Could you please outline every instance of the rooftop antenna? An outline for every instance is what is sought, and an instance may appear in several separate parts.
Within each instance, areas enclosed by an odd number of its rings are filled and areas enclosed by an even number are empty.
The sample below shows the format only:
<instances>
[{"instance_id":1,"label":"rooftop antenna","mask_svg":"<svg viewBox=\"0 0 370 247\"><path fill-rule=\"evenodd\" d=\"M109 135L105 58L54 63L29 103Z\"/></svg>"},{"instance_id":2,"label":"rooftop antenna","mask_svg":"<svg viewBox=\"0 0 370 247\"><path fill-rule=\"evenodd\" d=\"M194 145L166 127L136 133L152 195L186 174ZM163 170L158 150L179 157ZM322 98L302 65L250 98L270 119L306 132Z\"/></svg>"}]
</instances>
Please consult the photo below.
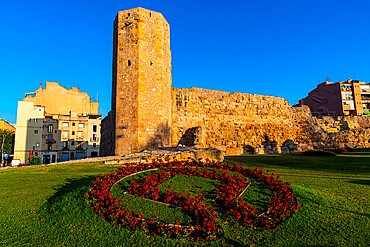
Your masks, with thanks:
<instances>
[{"instance_id":1,"label":"rooftop antenna","mask_svg":"<svg viewBox=\"0 0 370 247\"><path fill-rule=\"evenodd\" d=\"M355 78L355 73L352 73L353 77L354 80Z\"/></svg>"},{"instance_id":2,"label":"rooftop antenna","mask_svg":"<svg viewBox=\"0 0 370 247\"><path fill-rule=\"evenodd\" d=\"M98 93L97 91L97 102L99 102L99 98Z\"/></svg>"},{"instance_id":3,"label":"rooftop antenna","mask_svg":"<svg viewBox=\"0 0 370 247\"><path fill-rule=\"evenodd\" d=\"M348 78L348 73L349 72L345 71L345 75L346 75L345 81L346 81L350 78Z\"/></svg>"}]
</instances>

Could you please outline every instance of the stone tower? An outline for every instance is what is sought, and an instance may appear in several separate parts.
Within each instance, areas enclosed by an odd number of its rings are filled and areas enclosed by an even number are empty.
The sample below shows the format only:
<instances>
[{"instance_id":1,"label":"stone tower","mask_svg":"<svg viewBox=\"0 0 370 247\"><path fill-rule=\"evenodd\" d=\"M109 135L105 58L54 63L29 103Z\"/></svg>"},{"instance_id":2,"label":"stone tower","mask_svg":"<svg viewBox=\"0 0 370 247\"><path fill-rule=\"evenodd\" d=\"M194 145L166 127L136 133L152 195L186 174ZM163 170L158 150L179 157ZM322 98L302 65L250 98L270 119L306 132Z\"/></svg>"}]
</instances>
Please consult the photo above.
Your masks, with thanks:
<instances>
[{"instance_id":1,"label":"stone tower","mask_svg":"<svg viewBox=\"0 0 370 247\"><path fill-rule=\"evenodd\" d=\"M112 154L121 155L139 151L150 146L170 146L171 104L171 84L172 80L171 73L170 26L161 13L139 8L118 12L114 24L113 51L112 92L112 110L110 114L113 133L112 148Z\"/></svg>"}]
</instances>

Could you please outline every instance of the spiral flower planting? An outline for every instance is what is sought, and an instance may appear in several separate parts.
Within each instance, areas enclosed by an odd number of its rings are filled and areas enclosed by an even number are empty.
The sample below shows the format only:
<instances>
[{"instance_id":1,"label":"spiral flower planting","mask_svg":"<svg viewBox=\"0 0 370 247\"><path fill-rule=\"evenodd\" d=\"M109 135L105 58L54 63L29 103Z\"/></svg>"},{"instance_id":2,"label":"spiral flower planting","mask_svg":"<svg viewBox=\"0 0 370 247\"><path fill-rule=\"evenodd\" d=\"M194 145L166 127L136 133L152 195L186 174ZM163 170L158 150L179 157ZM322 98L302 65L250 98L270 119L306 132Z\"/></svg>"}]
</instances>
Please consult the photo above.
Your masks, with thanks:
<instances>
[{"instance_id":1,"label":"spiral flower planting","mask_svg":"<svg viewBox=\"0 0 370 247\"><path fill-rule=\"evenodd\" d=\"M151 235L168 236L172 238L186 237L187 239L196 241L201 239L210 240L220 238L224 232L216 220L218 216L215 209L206 204L202 195L190 197L188 192L182 193L177 193L170 190L162 191L157 187L172 177L182 175L195 176L217 180L222 182L221 188L216 188L215 200L221 208L242 225L267 229L272 228L291 216L300 207L288 182L282 182L279 175L276 175L272 172L264 172L259 168L254 169L246 168L239 164L219 163L203 162L199 160L183 161L174 161L166 163L157 160L150 163L128 163L117 169L115 173L98 176L89 192L85 197L89 200L93 212L114 225L127 229L144 231ZM127 192L133 195L183 208L193 221L194 226L183 226L178 223L170 224L160 222L157 218L147 219L139 212L131 212L127 210L122 199L117 199L112 196L110 191L113 185L126 176L152 169L158 169L149 176L131 181ZM274 196L269 200L267 212L260 212L254 207L246 203L239 195L245 190L249 183L249 178L261 181L272 191ZM230 175L231 170L236 175Z\"/></svg>"}]
</instances>

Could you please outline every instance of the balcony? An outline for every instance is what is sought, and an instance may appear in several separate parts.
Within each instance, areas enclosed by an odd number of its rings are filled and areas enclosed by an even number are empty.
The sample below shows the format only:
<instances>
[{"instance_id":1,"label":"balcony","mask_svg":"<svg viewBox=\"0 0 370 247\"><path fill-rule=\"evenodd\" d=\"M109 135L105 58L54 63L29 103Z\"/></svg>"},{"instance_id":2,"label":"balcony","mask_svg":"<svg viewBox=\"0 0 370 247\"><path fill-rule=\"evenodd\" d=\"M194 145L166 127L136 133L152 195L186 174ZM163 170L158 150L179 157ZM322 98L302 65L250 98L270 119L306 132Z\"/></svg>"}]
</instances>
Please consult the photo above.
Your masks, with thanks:
<instances>
[{"instance_id":1,"label":"balcony","mask_svg":"<svg viewBox=\"0 0 370 247\"><path fill-rule=\"evenodd\" d=\"M56 140L52 139L47 139L46 142L48 144L55 144L56 142Z\"/></svg>"},{"instance_id":2,"label":"balcony","mask_svg":"<svg viewBox=\"0 0 370 247\"><path fill-rule=\"evenodd\" d=\"M364 101L370 101L370 95L361 95L361 100Z\"/></svg>"},{"instance_id":3,"label":"balcony","mask_svg":"<svg viewBox=\"0 0 370 247\"><path fill-rule=\"evenodd\" d=\"M91 137L90 140L90 142L99 142L99 138L95 138Z\"/></svg>"},{"instance_id":4,"label":"balcony","mask_svg":"<svg viewBox=\"0 0 370 247\"><path fill-rule=\"evenodd\" d=\"M353 100L353 97L343 97L343 100Z\"/></svg>"}]
</instances>

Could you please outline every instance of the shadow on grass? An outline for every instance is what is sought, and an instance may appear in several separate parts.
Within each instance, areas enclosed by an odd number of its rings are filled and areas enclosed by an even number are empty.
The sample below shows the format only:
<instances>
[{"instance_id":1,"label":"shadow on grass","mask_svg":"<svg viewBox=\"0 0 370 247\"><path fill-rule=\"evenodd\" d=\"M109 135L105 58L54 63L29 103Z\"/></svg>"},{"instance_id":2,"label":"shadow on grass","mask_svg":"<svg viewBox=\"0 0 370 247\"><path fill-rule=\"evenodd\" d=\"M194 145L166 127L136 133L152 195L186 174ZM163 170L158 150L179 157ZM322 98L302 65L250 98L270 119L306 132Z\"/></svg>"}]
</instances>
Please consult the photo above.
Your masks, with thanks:
<instances>
[{"instance_id":1,"label":"shadow on grass","mask_svg":"<svg viewBox=\"0 0 370 247\"><path fill-rule=\"evenodd\" d=\"M80 225L85 223L89 221L96 221L96 217L91 213L91 209L89 204L87 200L83 197L88 191L92 186L92 181L96 180L96 176L86 176L81 178L75 179L67 179L65 183L59 187L55 187L56 193L47 200L41 207L39 212L39 216L45 221L50 223L57 228L62 228L70 224L76 225Z\"/></svg>"},{"instance_id":2,"label":"shadow on grass","mask_svg":"<svg viewBox=\"0 0 370 247\"><path fill-rule=\"evenodd\" d=\"M326 172L341 173L345 172L346 173L356 174L363 173L368 173L370 166L370 156L366 157L359 157L351 156L350 154L331 157L307 156L302 156L298 153L294 154L265 155L254 155L232 156L225 157L225 160L231 162L241 162L245 165L251 165L253 169L253 167L262 167L278 166L284 168L289 168L301 170L308 170Z\"/></svg>"},{"instance_id":3,"label":"shadow on grass","mask_svg":"<svg viewBox=\"0 0 370 247\"><path fill-rule=\"evenodd\" d=\"M361 216L370 217L370 214L368 213L362 213L354 211L343 209L335 207L329 206L326 207L339 211L348 213L355 214Z\"/></svg>"},{"instance_id":4,"label":"shadow on grass","mask_svg":"<svg viewBox=\"0 0 370 247\"><path fill-rule=\"evenodd\" d=\"M52 229L53 233L57 239L63 239L63 243L76 244L82 239L88 239L89 244L98 246L103 242L109 241L110 242L121 241L119 240L122 236L132 242L131 237L135 235L138 239L138 246L145 246L145 243L149 243L148 236L144 236L140 233L126 230L123 231L111 226L110 224L91 212L90 203L83 197L92 186L92 181L96 180L96 176L87 176L76 179L67 179L63 186L55 187L56 193L47 200L41 207L38 213L39 217ZM225 237L224 240L228 246L244 246L239 242ZM176 241L172 242L162 238L163 243L170 245L176 245ZM209 199L215 196L210 193L204 196ZM122 246L130 246L132 245L123 244ZM117 234L122 235L117 237Z\"/></svg>"},{"instance_id":5,"label":"shadow on grass","mask_svg":"<svg viewBox=\"0 0 370 247\"><path fill-rule=\"evenodd\" d=\"M347 182L355 184L366 185L370 185L370 180L350 180L352 181L347 181Z\"/></svg>"}]
</instances>

